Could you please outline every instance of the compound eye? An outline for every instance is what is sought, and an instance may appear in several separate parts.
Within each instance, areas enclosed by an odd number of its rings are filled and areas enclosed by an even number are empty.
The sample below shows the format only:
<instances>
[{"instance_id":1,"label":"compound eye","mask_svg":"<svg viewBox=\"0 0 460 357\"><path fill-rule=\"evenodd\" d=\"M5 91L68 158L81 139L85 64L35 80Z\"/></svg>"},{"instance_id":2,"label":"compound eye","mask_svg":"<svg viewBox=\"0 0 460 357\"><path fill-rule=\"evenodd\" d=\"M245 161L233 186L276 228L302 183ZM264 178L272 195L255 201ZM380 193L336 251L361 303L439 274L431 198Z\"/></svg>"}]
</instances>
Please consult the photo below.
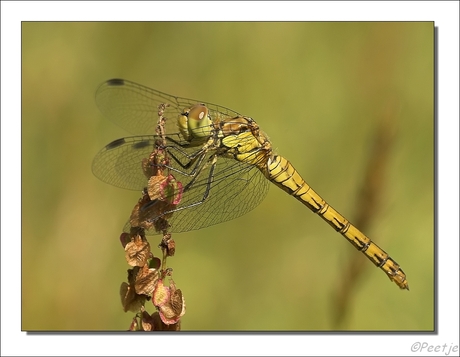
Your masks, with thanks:
<instances>
[{"instance_id":1,"label":"compound eye","mask_svg":"<svg viewBox=\"0 0 460 357\"><path fill-rule=\"evenodd\" d=\"M204 142L212 133L212 121L208 114L209 112L208 108L203 104L197 104L187 109L186 109L179 115L177 123L180 131L185 140L194 145L198 145Z\"/></svg>"},{"instance_id":2,"label":"compound eye","mask_svg":"<svg viewBox=\"0 0 460 357\"><path fill-rule=\"evenodd\" d=\"M189 125L191 124L193 127L193 123L190 123L191 120L198 121L202 121L203 119L208 117L208 108L203 104L198 104L189 109L188 115Z\"/></svg>"},{"instance_id":3,"label":"compound eye","mask_svg":"<svg viewBox=\"0 0 460 357\"><path fill-rule=\"evenodd\" d=\"M208 114L208 108L203 104L197 104L190 108L187 118L188 131L189 135L189 141L194 139L203 140L211 135L211 120Z\"/></svg>"}]
</instances>

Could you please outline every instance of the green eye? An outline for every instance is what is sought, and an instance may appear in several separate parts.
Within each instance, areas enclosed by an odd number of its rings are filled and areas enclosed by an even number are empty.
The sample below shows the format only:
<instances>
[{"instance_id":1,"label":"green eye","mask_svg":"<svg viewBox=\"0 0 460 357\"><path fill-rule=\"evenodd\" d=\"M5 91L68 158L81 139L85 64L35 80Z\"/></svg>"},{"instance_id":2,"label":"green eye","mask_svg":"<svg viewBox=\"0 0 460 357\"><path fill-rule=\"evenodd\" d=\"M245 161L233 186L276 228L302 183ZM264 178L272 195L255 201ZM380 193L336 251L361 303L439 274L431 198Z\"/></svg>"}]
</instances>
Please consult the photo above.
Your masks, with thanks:
<instances>
[{"instance_id":1,"label":"green eye","mask_svg":"<svg viewBox=\"0 0 460 357\"><path fill-rule=\"evenodd\" d=\"M203 120L203 118L207 117L208 113L208 110L206 106L202 104L197 104L191 108L188 114L189 122L189 124L192 120L196 122L199 122Z\"/></svg>"},{"instance_id":2,"label":"green eye","mask_svg":"<svg viewBox=\"0 0 460 357\"><path fill-rule=\"evenodd\" d=\"M195 140L201 141L211 135L211 120L208 114L208 108L203 104L198 104L183 112L184 113L179 117L178 122L179 128L182 134L187 141L191 142Z\"/></svg>"}]
</instances>

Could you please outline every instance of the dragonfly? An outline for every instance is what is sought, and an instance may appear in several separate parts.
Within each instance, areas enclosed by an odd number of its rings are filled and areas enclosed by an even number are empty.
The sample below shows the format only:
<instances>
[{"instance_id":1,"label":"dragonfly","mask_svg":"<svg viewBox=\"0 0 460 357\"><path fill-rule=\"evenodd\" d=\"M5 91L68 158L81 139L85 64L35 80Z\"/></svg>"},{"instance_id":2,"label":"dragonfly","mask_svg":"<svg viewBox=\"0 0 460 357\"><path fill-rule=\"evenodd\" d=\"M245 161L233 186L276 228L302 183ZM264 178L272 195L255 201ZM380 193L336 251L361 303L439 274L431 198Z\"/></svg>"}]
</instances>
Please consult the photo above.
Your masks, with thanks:
<instances>
[{"instance_id":1,"label":"dragonfly","mask_svg":"<svg viewBox=\"0 0 460 357\"><path fill-rule=\"evenodd\" d=\"M180 201L168 209L149 209L148 221L155 222L167 215L170 232L183 232L199 229L237 218L255 208L265 197L271 183L288 193L318 215L355 247L402 289L410 289L405 274L397 262L328 203L310 187L287 159L274 153L270 140L253 119L223 106L167 94L124 79L111 79L100 85L96 92L96 103L102 113L113 122L134 135L115 140L104 147L94 158L92 168L94 175L104 182L120 188L134 190L145 190L148 179L143 164L159 141L155 132L160 106L165 120L163 149L171 158L165 166L176 182L180 183ZM147 230L146 234L156 234L160 232L152 228ZM153 206L160 202L153 200L145 205ZM177 190L172 190L172 195L177 194Z\"/></svg>"}]
</instances>

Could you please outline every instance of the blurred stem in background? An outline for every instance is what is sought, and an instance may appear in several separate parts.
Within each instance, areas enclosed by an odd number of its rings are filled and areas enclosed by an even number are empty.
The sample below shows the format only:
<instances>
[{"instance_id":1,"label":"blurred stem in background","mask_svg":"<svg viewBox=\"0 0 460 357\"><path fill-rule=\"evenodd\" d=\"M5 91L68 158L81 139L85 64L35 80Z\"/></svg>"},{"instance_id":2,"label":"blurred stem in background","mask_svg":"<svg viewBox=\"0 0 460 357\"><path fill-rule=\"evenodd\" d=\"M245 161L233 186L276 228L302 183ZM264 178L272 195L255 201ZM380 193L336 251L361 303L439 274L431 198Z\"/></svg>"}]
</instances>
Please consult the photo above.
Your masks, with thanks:
<instances>
[{"instance_id":1,"label":"blurred stem in background","mask_svg":"<svg viewBox=\"0 0 460 357\"><path fill-rule=\"evenodd\" d=\"M370 231L371 227L378 216L378 213L382 205L382 196L386 189L385 183L385 179L387 171L391 158L391 153L395 138L398 125L397 119L399 110L399 106L396 100L388 100L386 108L382 111L382 115L375 130L374 140L365 169L364 180L360 189L357 195L355 207L356 207L353 223L364 232ZM364 257L356 255L352 250L348 259L348 263L339 279L336 291L334 292L332 301L334 314L333 317L333 329L343 329L345 325L347 316L352 306L356 305L353 301L354 293L357 291L356 286L364 274L371 266ZM377 239L378 244L382 243L383 239Z\"/></svg>"}]
</instances>

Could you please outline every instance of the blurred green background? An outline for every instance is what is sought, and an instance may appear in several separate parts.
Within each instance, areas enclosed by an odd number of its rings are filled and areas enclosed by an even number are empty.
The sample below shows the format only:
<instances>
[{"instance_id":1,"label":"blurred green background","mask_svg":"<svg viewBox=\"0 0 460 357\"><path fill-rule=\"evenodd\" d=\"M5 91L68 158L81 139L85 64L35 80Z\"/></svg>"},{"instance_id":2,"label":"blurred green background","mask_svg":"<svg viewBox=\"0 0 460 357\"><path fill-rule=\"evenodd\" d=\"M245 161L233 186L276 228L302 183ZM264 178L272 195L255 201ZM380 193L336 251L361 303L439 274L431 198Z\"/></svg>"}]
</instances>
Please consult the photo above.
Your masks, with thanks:
<instances>
[{"instance_id":1,"label":"blurred green background","mask_svg":"<svg viewBox=\"0 0 460 357\"><path fill-rule=\"evenodd\" d=\"M398 124L382 180L380 206L365 233L399 262L407 275L411 291L402 291L368 261L345 306L346 314L341 324L334 323L338 289L350 260L366 259L321 219L273 185L263 204L239 219L197 231L175 234L177 253L167 262L174 270L174 280L185 296L188 311L182 320L182 330L432 330L434 326L434 210L433 22L386 23L282 23L186 23L116 23L26 23L22 24L22 330L127 330L134 314L122 312L118 288L126 278L127 264L118 237L140 193L107 186L92 175L91 164L96 153L111 140L130 135L102 116L93 101L97 85L113 77L129 79L164 92L220 104L254 118L270 138L276 151L290 160L307 181L325 199L352 222L365 173L379 120L388 115ZM153 248L159 243L159 236L149 238Z\"/></svg>"}]
</instances>

